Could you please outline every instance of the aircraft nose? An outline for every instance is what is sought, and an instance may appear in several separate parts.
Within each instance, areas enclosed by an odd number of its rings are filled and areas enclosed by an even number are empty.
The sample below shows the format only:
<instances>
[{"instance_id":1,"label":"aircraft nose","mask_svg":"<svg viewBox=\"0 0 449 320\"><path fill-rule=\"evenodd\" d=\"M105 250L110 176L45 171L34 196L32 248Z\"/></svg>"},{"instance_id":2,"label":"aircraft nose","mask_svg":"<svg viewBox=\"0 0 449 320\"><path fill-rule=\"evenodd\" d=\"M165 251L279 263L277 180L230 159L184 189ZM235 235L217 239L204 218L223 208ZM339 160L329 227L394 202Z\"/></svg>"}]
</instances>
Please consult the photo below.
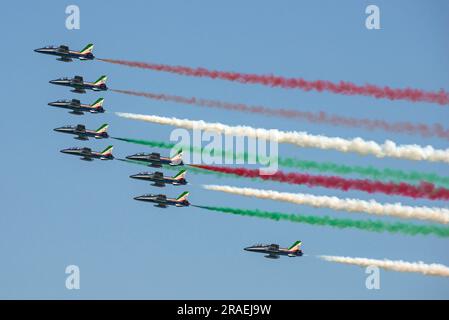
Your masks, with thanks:
<instances>
[{"instance_id":1,"label":"aircraft nose","mask_svg":"<svg viewBox=\"0 0 449 320\"><path fill-rule=\"evenodd\" d=\"M52 84L57 84L58 82L58 80L50 80L49 83Z\"/></svg>"},{"instance_id":2,"label":"aircraft nose","mask_svg":"<svg viewBox=\"0 0 449 320\"><path fill-rule=\"evenodd\" d=\"M133 178L137 178L138 176L138 174L133 174L135 175L131 175L128 177Z\"/></svg>"},{"instance_id":3,"label":"aircraft nose","mask_svg":"<svg viewBox=\"0 0 449 320\"><path fill-rule=\"evenodd\" d=\"M65 154L69 153L67 149L60 150L61 153L65 153Z\"/></svg>"},{"instance_id":4,"label":"aircraft nose","mask_svg":"<svg viewBox=\"0 0 449 320\"><path fill-rule=\"evenodd\" d=\"M38 48L33 50L35 51L33 52L37 52L40 53L44 52L43 48Z\"/></svg>"},{"instance_id":5,"label":"aircraft nose","mask_svg":"<svg viewBox=\"0 0 449 320\"><path fill-rule=\"evenodd\" d=\"M134 200L141 200L139 201L143 200L144 197L142 196L138 196L134 197Z\"/></svg>"},{"instance_id":6,"label":"aircraft nose","mask_svg":"<svg viewBox=\"0 0 449 320\"><path fill-rule=\"evenodd\" d=\"M126 156L126 159L130 160L134 160L138 159L138 157L134 155L129 155L131 156Z\"/></svg>"}]
</instances>

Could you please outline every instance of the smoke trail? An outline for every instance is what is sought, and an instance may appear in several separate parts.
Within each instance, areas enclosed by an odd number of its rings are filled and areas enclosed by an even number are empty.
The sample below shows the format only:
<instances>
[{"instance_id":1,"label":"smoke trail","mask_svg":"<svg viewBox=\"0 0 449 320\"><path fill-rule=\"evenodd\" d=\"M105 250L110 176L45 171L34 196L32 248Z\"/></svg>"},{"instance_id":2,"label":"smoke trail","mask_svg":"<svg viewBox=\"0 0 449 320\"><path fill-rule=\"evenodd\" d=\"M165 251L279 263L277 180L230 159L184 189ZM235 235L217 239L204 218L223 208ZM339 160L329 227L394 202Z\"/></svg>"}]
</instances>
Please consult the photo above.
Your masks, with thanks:
<instances>
[{"instance_id":1,"label":"smoke trail","mask_svg":"<svg viewBox=\"0 0 449 320\"><path fill-rule=\"evenodd\" d=\"M303 170L314 170L320 172L328 172L336 174L357 174L379 180L386 180L418 182L425 181L449 187L449 177L440 176L433 173L425 173L413 171L405 171L386 168L387 169L379 169L372 167L350 166L327 162L320 162L301 160L287 157L278 159L278 164L283 167L295 168ZM138 139L122 138L112 137L115 139L127 142L154 147L170 149L174 148L175 144L166 143L161 141L144 140ZM189 149L193 152L203 153L204 148L194 148L190 146L181 146L184 150ZM249 157L247 153L242 153L240 154L236 154L236 159L243 159L245 162ZM233 151L222 150L221 153L225 155L227 154L232 155Z\"/></svg>"},{"instance_id":2,"label":"smoke trail","mask_svg":"<svg viewBox=\"0 0 449 320\"><path fill-rule=\"evenodd\" d=\"M416 102L428 102L443 105L449 104L449 93L441 89L437 92L430 92L418 89L407 88L405 89L395 89L387 86L383 87L370 84L361 85L357 85L350 82L341 81L338 83L322 80L310 81L299 78L286 78L281 76L249 74L234 72L227 72L210 70L203 68L193 68L181 66L174 66L159 64L109 59L97 59L105 62L134 67L178 74L188 76L203 77L226 80L235 82L264 85L272 87L278 87L292 89L298 89L306 91L331 92L337 94L370 96L378 99L383 98L394 100L404 100Z\"/></svg>"},{"instance_id":3,"label":"smoke trail","mask_svg":"<svg viewBox=\"0 0 449 320\"><path fill-rule=\"evenodd\" d=\"M449 267L445 266L441 264L425 264L422 262L406 262L401 260L395 261L386 259L382 260L362 258L355 258L349 257L335 256L321 255L320 258L327 261L360 266L362 267L375 266L388 270L403 272L412 272L421 273L426 275L441 276L449 277Z\"/></svg>"},{"instance_id":4,"label":"smoke trail","mask_svg":"<svg viewBox=\"0 0 449 320\"><path fill-rule=\"evenodd\" d=\"M346 117L335 115L330 115L322 111L316 112L311 112L283 109L273 109L261 106L250 106L243 104L231 103L214 100L203 99L194 97L189 98L175 95L161 94L146 92L139 92L128 90L112 90L114 92L165 101L170 101L183 104L195 105L204 107L225 109L269 116L283 117L284 118L308 121L314 123L322 123L335 126L341 126L371 130L383 130L387 132L397 133L416 134L426 137L430 137L435 136L449 140L449 129L444 129L441 124L436 124L429 126L426 124L415 124L406 122L392 123L382 120L360 119Z\"/></svg>"},{"instance_id":5,"label":"smoke trail","mask_svg":"<svg viewBox=\"0 0 449 320\"><path fill-rule=\"evenodd\" d=\"M357 190L372 193L378 192L390 195L397 195L415 198L425 198L433 200L449 200L449 189L441 188L436 188L434 184L422 182L419 186L412 185L405 183L387 183L376 181L356 179L347 179L334 176L317 176L300 173L287 173L279 171L271 175L261 175L258 169L237 168L205 165L190 165L194 167L212 171L244 177L289 183L290 184L306 185L309 187L314 187L318 186L328 188L332 188L345 191L352 190Z\"/></svg>"},{"instance_id":6,"label":"smoke trail","mask_svg":"<svg viewBox=\"0 0 449 320\"><path fill-rule=\"evenodd\" d=\"M247 126L230 126L219 123L209 123L202 121L194 121L190 120L128 113L124 113L116 112L118 116L130 119L180 127L187 129L196 129L215 132L228 135L244 136L273 141L281 143L287 143L302 147L310 147L324 149L333 149L342 152L353 152L364 155L370 154L379 157L389 157L421 161L423 160L449 163L449 149L443 150L434 149L431 145L423 147L416 145L401 145L397 146L393 141L387 140L383 144L379 144L373 141L366 141L361 138L355 138L351 140L335 137L329 137L318 135L311 135L305 132L285 132L274 129L267 130L260 128L254 128Z\"/></svg>"},{"instance_id":7,"label":"smoke trail","mask_svg":"<svg viewBox=\"0 0 449 320\"><path fill-rule=\"evenodd\" d=\"M303 205L309 205L315 207L323 207L335 210L343 210L349 212L363 212L374 215L389 216L408 219L416 219L432 221L445 224L449 222L449 209L432 207L417 207L405 206L399 203L391 204L383 204L379 203L374 200L365 201L363 200L346 198L342 199L336 197L322 196L316 196L308 194L279 192L271 190L264 190L249 188L244 188L216 185L203 185L206 190L218 191L263 199L288 202Z\"/></svg>"},{"instance_id":8,"label":"smoke trail","mask_svg":"<svg viewBox=\"0 0 449 320\"><path fill-rule=\"evenodd\" d=\"M341 219L334 218L327 216L320 217L320 216L290 214L257 210L247 210L235 208L223 207L201 206L194 206L207 210L244 216L248 216L274 220L278 221L283 220L298 223L303 223L313 225L326 226L343 229L349 228L353 228L361 230L376 232L381 232L400 233L410 235L427 235L432 234L441 237L449 237L449 228L430 225L418 225L398 222L394 223L389 223L378 220L363 220Z\"/></svg>"}]
</instances>

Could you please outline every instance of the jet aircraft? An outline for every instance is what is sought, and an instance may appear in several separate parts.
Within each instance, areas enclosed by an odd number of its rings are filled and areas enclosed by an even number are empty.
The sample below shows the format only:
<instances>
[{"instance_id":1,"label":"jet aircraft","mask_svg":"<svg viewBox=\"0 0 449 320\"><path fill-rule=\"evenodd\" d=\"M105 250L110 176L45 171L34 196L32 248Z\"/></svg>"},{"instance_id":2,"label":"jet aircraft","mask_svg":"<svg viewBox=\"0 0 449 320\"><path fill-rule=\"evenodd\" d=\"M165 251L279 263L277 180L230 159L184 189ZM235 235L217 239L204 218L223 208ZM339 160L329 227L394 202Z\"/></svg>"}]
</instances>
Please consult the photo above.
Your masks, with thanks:
<instances>
[{"instance_id":1,"label":"jet aircraft","mask_svg":"<svg viewBox=\"0 0 449 320\"><path fill-rule=\"evenodd\" d=\"M140 196L133 198L136 200L155 203L154 207L165 208L169 205L179 207L183 207L191 205L187 199L189 192L183 192L180 196L175 199L173 198L167 198L166 195L159 194L157 195L149 194Z\"/></svg>"},{"instance_id":2,"label":"jet aircraft","mask_svg":"<svg viewBox=\"0 0 449 320\"><path fill-rule=\"evenodd\" d=\"M132 155L126 157L126 159L130 160L134 160L144 162L149 162L148 166L153 167L159 168L163 166L165 164L173 166L183 165L182 156L182 150L179 150L176 155L170 158L165 157L161 157L159 153L140 153Z\"/></svg>"},{"instance_id":3,"label":"jet aircraft","mask_svg":"<svg viewBox=\"0 0 449 320\"><path fill-rule=\"evenodd\" d=\"M108 126L108 124L103 124L99 129L95 130L90 130L86 129L84 125L79 124L75 126L67 126L56 128L55 127L54 131L64 133L76 135L75 139L82 140L89 140L89 137L93 138L98 139L108 138L109 136L107 132Z\"/></svg>"},{"instance_id":4,"label":"jet aircraft","mask_svg":"<svg viewBox=\"0 0 449 320\"><path fill-rule=\"evenodd\" d=\"M109 146L101 152L92 151L90 148L73 148L65 149L61 150L62 153L69 154L82 157L81 158L81 160L89 161L93 161L93 159L108 160L112 160L115 158L112 154L113 146Z\"/></svg>"},{"instance_id":5,"label":"jet aircraft","mask_svg":"<svg viewBox=\"0 0 449 320\"><path fill-rule=\"evenodd\" d=\"M153 182L153 186L159 187L163 187L167 184L176 185L186 185L187 183L186 178L185 180L186 170L184 169L180 171L179 172L179 173L172 177L164 176L163 173L158 171L153 173L144 172L133 175L130 176L130 178L148 181Z\"/></svg>"},{"instance_id":6,"label":"jet aircraft","mask_svg":"<svg viewBox=\"0 0 449 320\"><path fill-rule=\"evenodd\" d=\"M57 85L72 87L73 88L72 92L77 93L86 93L86 90L101 91L105 91L108 89L106 85L107 78L108 77L104 75L94 82L85 82L81 76L76 75L72 78L61 78L49 81L49 83Z\"/></svg>"},{"instance_id":7,"label":"jet aircraft","mask_svg":"<svg viewBox=\"0 0 449 320\"><path fill-rule=\"evenodd\" d=\"M245 251L256 252L266 254L265 256L266 258L277 259L282 255L290 257L295 257L304 255L301 249L302 241L297 241L288 248L282 248L277 244L273 244L267 245L259 244L252 246L244 248Z\"/></svg>"},{"instance_id":8,"label":"jet aircraft","mask_svg":"<svg viewBox=\"0 0 449 320\"><path fill-rule=\"evenodd\" d=\"M94 46L93 44L89 44L79 51L70 50L67 45L53 46L48 46L41 48L35 49L34 51L39 53L51 55L58 56L57 60L64 62L70 62L74 59L78 59L82 61L85 60L92 60L95 58L92 52Z\"/></svg>"},{"instance_id":9,"label":"jet aircraft","mask_svg":"<svg viewBox=\"0 0 449 320\"><path fill-rule=\"evenodd\" d=\"M98 98L92 105L86 104L81 104L80 100L75 99L69 100L60 100L48 103L49 107L50 106L73 110L68 113L78 115L82 115L86 112L93 113L104 113L105 111L103 107L104 98Z\"/></svg>"}]
</instances>

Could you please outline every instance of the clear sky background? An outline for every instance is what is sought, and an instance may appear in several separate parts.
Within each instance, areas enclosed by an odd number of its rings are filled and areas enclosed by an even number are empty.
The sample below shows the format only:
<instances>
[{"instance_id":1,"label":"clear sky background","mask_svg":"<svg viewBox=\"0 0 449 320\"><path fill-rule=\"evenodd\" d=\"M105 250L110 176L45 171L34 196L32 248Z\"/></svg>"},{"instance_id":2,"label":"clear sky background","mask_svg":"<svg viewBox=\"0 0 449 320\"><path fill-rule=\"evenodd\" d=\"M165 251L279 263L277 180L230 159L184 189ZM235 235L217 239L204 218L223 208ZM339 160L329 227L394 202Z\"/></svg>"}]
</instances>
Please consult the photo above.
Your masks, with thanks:
<instances>
[{"instance_id":1,"label":"clear sky background","mask_svg":"<svg viewBox=\"0 0 449 320\"><path fill-rule=\"evenodd\" d=\"M173 128L119 118L112 113L117 111L168 116L286 130L304 130L313 134L351 138L358 136L380 142L390 139L402 144L432 145L438 148L448 148L448 142L441 139L334 127L289 120L161 102L109 92L77 95L65 88L49 85L48 80L78 74L91 81L106 73L110 88L159 92L310 111L321 110L345 116L375 119L447 124L448 106L291 90L180 76L128 68L97 61L62 63L49 56L34 53L33 49L50 44L67 44L74 49L80 49L90 42L95 43L95 56L263 74L270 73L308 79L347 80L359 84L370 83L401 88L409 86L428 90L449 89L448 29L449 3L445 1L227 1L80 1L36 2L10 1L4 4L0 21L2 39L0 84L2 101L0 123L2 142L0 197L0 298L55 298L59 299L122 298L168 299L179 298L336 299L449 298L449 279L381 270L381 290L367 290L365 269L321 261L314 256L324 254L449 264L448 240L430 236L391 235L280 222L208 212L194 207L160 209L132 199L136 195L163 192L172 197L188 189L193 204L275 210L283 212L369 219L367 214L354 214L223 194L202 190L201 185L215 183L355 198L419 205L447 207L447 203L333 190L203 175L188 174L189 186L156 189L141 181L131 180L128 176L146 168L116 161L84 162L58 151L71 146L88 146L97 151L112 142L116 158L152 149L143 146L104 140L83 142L53 131L56 126L82 123L93 130L107 121L112 136L160 140L167 141ZM360 156L281 145L279 154L302 159L433 172L449 175L448 165ZM243 247L259 242L287 245L302 239L305 258L271 260L243 251ZM89 104L101 96L105 96L105 107L110 113L77 117L46 105L55 99L77 98ZM81 30L65 29L65 7L70 4L78 4L81 11ZM72 263L81 268L81 290L65 289L65 267ZM381 30L366 30L365 9L368 4L377 4L381 11Z\"/></svg>"}]
</instances>

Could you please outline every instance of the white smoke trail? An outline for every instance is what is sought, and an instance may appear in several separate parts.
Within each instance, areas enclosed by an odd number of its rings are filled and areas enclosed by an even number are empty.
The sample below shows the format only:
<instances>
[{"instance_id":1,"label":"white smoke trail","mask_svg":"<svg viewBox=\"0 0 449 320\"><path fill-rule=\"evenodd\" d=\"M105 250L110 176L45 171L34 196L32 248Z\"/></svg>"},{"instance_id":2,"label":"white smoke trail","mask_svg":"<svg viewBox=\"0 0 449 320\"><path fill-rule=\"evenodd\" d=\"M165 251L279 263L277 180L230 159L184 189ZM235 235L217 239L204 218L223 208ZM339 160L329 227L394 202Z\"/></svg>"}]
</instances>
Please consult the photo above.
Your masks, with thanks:
<instances>
[{"instance_id":1,"label":"white smoke trail","mask_svg":"<svg viewBox=\"0 0 449 320\"><path fill-rule=\"evenodd\" d=\"M311 135L305 132L286 132L273 129L254 128L247 126L230 126L219 123L209 123L202 121L194 121L190 120L128 113L117 112L116 115L130 119L180 127L187 129L198 129L207 131L211 131L228 135L244 136L292 144L302 147L308 147L324 149L333 149L342 152L353 152L364 155L370 154L379 157L390 157L421 161L444 162L449 164L449 149L444 150L436 149L429 145L425 147L417 145L396 145L394 141L386 140L383 144L379 144L373 141L366 141L359 137L349 140L336 137L330 137L318 135Z\"/></svg>"},{"instance_id":2,"label":"white smoke trail","mask_svg":"<svg viewBox=\"0 0 449 320\"><path fill-rule=\"evenodd\" d=\"M362 266L360 267L376 266L383 269L396 271L403 272L414 272L421 273L426 275L441 276L449 277L449 267L441 264L426 264L422 262L407 262L400 260L394 261L385 259L383 260L372 259L362 258L357 258L337 256L333 256L321 255L320 258L327 261Z\"/></svg>"},{"instance_id":3,"label":"white smoke trail","mask_svg":"<svg viewBox=\"0 0 449 320\"><path fill-rule=\"evenodd\" d=\"M322 196L316 196L308 194L279 192L271 190L265 190L249 188L243 188L220 185L203 185L204 189L259 198L288 202L303 205L309 205L315 207L323 207L338 210L343 210L349 212L362 212L375 215L399 217L399 218L412 219L427 220L445 224L449 222L449 209L432 207L419 207L405 206L399 203L391 204L382 204L372 200L367 201L356 199L348 199L350 198L341 199L336 197Z\"/></svg>"}]
</instances>

